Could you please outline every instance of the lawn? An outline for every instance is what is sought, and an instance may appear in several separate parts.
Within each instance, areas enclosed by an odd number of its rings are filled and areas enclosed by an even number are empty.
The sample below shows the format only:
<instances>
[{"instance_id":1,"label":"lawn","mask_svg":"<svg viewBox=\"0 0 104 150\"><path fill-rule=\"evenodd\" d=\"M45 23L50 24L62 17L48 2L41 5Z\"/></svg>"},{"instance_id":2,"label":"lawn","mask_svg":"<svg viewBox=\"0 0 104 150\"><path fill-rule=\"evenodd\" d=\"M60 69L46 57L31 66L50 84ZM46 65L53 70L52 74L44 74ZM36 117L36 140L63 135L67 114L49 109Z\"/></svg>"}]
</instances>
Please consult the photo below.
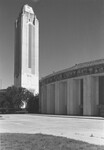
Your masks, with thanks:
<instances>
[{"instance_id":1,"label":"lawn","mask_svg":"<svg viewBox=\"0 0 104 150\"><path fill-rule=\"evenodd\" d=\"M79 141L66 138L62 137L54 136L50 135L36 134L28 134L12 133L3 133L1 134L0 135L0 150L104 150L104 146L102 146L94 145Z\"/></svg>"}]
</instances>

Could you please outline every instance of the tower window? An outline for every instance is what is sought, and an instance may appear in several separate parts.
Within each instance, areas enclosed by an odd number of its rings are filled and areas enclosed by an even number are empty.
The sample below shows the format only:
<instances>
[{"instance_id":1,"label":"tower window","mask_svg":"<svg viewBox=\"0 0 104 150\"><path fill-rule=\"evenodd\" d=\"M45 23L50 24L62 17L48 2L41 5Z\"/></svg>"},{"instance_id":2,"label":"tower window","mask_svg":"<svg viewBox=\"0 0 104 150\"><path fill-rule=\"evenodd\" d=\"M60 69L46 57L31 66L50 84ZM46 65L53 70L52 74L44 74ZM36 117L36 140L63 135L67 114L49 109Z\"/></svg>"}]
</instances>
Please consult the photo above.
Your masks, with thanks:
<instances>
[{"instance_id":1,"label":"tower window","mask_svg":"<svg viewBox=\"0 0 104 150\"><path fill-rule=\"evenodd\" d=\"M28 67L31 68L31 64L32 60L31 62L32 56L31 58L32 54L32 26L33 25L29 24L29 34L28 39L29 37L28 42L28 46L29 44L28 51L29 54L28 55Z\"/></svg>"}]
</instances>

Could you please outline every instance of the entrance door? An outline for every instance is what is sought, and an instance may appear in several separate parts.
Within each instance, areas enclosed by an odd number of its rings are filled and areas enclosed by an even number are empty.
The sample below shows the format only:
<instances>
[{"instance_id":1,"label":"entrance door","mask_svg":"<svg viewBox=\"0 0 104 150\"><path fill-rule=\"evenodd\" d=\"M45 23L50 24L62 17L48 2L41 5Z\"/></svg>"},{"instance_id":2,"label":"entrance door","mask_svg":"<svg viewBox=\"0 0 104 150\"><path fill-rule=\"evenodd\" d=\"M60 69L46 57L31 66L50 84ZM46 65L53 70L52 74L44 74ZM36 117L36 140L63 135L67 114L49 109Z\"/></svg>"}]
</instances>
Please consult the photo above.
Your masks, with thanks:
<instances>
[{"instance_id":1,"label":"entrance door","mask_svg":"<svg viewBox=\"0 0 104 150\"><path fill-rule=\"evenodd\" d=\"M67 83L65 82L61 82L59 88L59 113L65 115L67 114Z\"/></svg>"}]
</instances>

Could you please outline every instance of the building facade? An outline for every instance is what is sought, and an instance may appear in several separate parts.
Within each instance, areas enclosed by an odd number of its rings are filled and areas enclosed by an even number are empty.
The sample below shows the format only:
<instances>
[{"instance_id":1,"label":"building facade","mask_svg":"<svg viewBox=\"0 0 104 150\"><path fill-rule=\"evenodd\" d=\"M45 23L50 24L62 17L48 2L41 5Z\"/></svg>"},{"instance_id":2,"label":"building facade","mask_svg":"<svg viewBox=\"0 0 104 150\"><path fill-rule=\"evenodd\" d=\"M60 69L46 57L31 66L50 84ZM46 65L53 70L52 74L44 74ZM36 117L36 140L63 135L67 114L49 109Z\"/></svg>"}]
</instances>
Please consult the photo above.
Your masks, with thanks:
<instances>
[{"instance_id":1,"label":"building facade","mask_svg":"<svg viewBox=\"0 0 104 150\"><path fill-rule=\"evenodd\" d=\"M15 28L15 56L14 75L14 85L18 87L22 87L26 88L35 94L38 94L39 90L39 22L35 15L33 10L30 6L26 5L24 5L17 20L16 19Z\"/></svg>"},{"instance_id":2,"label":"building facade","mask_svg":"<svg viewBox=\"0 0 104 150\"><path fill-rule=\"evenodd\" d=\"M40 82L40 112L43 113L49 114L66 115L75 115L94 116L104 116L104 59L100 59L102 60L98 60L84 63L78 64L68 69L63 70L59 72L54 73L41 79Z\"/></svg>"}]
</instances>

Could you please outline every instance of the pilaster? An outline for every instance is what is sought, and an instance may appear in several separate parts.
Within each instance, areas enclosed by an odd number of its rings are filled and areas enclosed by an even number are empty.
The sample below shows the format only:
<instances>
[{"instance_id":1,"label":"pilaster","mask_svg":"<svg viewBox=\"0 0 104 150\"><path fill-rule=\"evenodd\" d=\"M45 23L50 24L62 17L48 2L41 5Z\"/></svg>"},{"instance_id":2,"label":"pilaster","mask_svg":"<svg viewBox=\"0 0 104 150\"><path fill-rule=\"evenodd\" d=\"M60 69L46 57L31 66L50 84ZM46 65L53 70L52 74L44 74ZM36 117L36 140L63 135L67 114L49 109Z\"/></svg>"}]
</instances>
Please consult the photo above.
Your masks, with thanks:
<instances>
[{"instance_id":1,"label":"pilaster","mask_svg":"<svg viewBox=\"0 0 104 150\"><path fill-rule=\"evenodd\" d=\"M90 115L94 116L92 115L97 115L98 113L98 108L97 108L99 96L99 91L98 93L99 89L98 90L99 86L98 87L99 82L98 77L87 76L85 77L84 78L84 87L83 85L84 89L84 93L83 102L84 100L83 107L83 115Z\"/></svg>"}]
</instances>

